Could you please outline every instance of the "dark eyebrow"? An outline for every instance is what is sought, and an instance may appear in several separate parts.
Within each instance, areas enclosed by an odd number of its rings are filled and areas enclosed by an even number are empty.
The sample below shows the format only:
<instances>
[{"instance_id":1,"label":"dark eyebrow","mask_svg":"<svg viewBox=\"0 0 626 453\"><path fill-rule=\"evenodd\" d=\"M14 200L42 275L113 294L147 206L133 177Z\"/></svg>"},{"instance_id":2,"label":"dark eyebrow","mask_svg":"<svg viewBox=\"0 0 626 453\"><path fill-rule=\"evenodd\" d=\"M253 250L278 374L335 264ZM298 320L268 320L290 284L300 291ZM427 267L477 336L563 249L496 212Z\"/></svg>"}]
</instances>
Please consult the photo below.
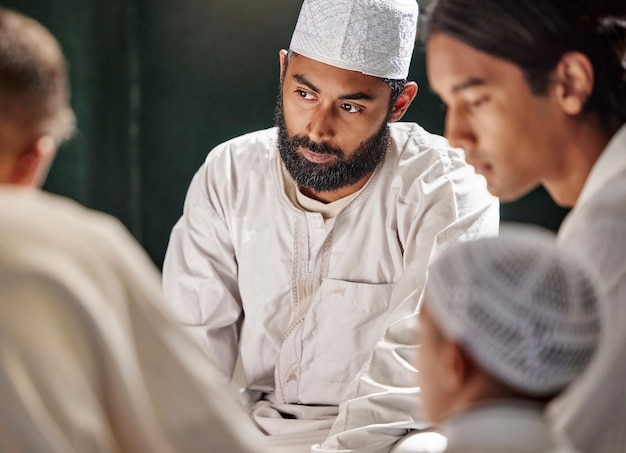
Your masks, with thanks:
<instances>
[{"instance_id":1,"label":"dark eyebrow","mask_svg":"<svg viewBox=\"0 0 626 453\"><path fill-rule=\"evenodd\" d=\"M350 93L342 96L338 99L345 100L369 100L367 101L374 100L372 96L366 93L362 92L356 92L354 93ZM304 76L297 74L296 73L293 77L297 82L307 87L316 93L320 93L320 89L315 86L314 84L307 80Z\"/></svg>"},{"instance_id":2,"label":"dark eyebrow","mask_svg":"<svg viewBox=\"0 0 626 453\"><path fill-rule=\"evenodd\" d=\"M293 77L297 82L308 87L308 88L317 93L321 92L320 91L316 86L307 80L304 76L297 74L296 73Z\"/></svg>"},{"instance_id":3,"label":"dark eyebrow","mask_svg":"<svg viewBox=\"0 0 626 453\"><path fill-rule=\"evenodd\" d=\"M456 85L452 88L452 93L457 93L462 90L475 87L480 86L485 84L485 81L483 79L475 78L471 78L469 79Z\"/></svg>"},{"instance_id":4,"label":"dark eyebrow","mask_svg":"<svg viewBox=\"0 0 626 453\"><path fill-rule=\"evenodd\" d=\"M362 92L355 92L357 93L348 94L340 97L340 99L345 100L373 100L372 96Z\"/></svg>"}]
</instances>

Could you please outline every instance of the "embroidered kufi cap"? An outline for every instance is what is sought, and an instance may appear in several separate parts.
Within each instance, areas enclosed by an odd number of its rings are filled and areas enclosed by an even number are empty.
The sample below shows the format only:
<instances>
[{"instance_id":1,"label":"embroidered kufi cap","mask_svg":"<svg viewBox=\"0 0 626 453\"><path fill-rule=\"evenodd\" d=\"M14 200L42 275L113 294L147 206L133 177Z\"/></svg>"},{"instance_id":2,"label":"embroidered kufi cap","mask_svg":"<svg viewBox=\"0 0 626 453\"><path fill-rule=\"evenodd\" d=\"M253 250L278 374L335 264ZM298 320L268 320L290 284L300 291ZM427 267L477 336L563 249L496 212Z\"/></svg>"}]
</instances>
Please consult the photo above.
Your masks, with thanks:
<instances>
[{"instance_id":1,"label":"embroidered kufi cap","mask_svg":"<svg viewBox=\"0 0 626 453\"><path fill-rule=\"evenodd\" d=\"M334 66L382 78L403 79L407 77L415 42L418 14L418 6L415 0L304 0L290 45L290 50L307 57Z\"/></svg>"},{"instance_id":2,"label":"embroidered kufi cap","mask_svg":"<svg viewBox=\"0 0 626 453\"><path fill-rule=\"evenodd\" d=\"M424 303L445 337L458 342L472 359L491 375L512 388L532 396L550 396L561 391L585 369L596 348L600 334L600 317L597 292L594 275L576 256L556 247L553 234L537 227L510 226L502 229L500 237L483 239L451 245L434 261L429 270Z\"/></svg>"}]
</instances>

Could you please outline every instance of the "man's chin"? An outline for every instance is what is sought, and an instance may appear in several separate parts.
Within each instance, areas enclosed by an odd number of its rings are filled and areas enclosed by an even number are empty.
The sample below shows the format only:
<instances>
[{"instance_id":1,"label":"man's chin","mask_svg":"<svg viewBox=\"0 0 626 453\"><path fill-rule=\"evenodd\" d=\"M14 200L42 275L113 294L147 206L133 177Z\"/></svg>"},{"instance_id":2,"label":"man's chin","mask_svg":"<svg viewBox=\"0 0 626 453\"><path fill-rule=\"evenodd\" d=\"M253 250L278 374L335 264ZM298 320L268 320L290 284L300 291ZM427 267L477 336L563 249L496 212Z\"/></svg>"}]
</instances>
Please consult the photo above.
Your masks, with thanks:
<instances>
[{"instance_id":1,"label":"man's chin","mask_svg":"<svg viewBox=\"0 0 626 453\"><path fill-rule=\"evenodd\" d=\"M505 203L509 203L514 202L522 198L527 195L538 186L536 185L521 187L517 187L505 186L505 187L494 185L488 182L487 186L490 193L498 198L501 202Z\"/></svg>"}]
</instances>

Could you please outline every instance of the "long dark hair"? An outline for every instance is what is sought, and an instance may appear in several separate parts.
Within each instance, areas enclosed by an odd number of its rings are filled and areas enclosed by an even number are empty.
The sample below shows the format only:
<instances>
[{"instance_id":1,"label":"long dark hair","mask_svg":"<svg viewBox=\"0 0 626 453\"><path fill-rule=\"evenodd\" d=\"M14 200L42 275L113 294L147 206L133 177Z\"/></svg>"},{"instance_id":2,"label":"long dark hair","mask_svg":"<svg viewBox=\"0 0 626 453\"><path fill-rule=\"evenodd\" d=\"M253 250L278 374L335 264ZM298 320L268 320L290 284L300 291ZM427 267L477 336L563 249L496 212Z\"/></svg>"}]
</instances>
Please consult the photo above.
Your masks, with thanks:
<instances>
[{"instance_id":1,"label":"long dark hair","mask_svg":"<svg viewBox=\"0 0 626 453\"><path fill-rule=\"evenodd\" d=\"M511 62L521 68L533 94L544 95L548 87L550 75L564 54L571 51L581 52L589 58L594 68L594 88L585 106L585 112L595 113L610 131L614 132L626 122L626 0L617 0L435 0L429 5L423 36L425 42L433 33L442 32L480 51Z\"/></svg>"}]
</instances>

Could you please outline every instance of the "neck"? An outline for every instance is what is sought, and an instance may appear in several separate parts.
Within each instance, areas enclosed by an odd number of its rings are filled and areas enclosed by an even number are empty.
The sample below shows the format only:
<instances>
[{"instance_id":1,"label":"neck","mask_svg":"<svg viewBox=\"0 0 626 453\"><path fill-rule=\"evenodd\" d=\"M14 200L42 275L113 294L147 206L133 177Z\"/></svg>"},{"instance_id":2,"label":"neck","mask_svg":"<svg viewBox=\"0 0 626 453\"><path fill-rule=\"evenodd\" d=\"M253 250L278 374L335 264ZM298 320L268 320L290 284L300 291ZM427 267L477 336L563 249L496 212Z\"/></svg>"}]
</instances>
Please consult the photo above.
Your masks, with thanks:
<instances>
[{"instance_id":1,"label":"neck","mask_svg":"<svg viewBox=\"0 0 626 453\"><path fill-rule=\"evenodd\" d=\"M546 189L557 204L564 207L572 207L578 199L592 168L607 145L612 135L595 119L586 118L578 121L561 136L561 140L554 144L556 148L554 152L558 152L562 157L550 174L543 182Z\"/></svg>"}]
</instances>

